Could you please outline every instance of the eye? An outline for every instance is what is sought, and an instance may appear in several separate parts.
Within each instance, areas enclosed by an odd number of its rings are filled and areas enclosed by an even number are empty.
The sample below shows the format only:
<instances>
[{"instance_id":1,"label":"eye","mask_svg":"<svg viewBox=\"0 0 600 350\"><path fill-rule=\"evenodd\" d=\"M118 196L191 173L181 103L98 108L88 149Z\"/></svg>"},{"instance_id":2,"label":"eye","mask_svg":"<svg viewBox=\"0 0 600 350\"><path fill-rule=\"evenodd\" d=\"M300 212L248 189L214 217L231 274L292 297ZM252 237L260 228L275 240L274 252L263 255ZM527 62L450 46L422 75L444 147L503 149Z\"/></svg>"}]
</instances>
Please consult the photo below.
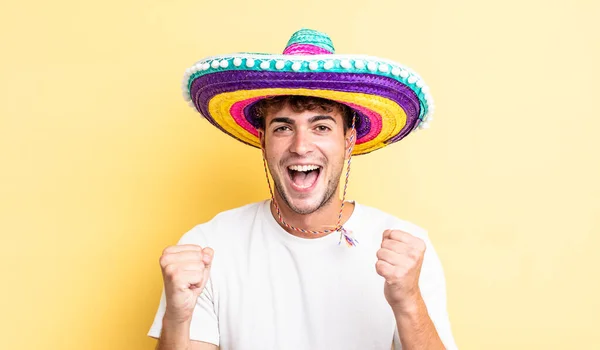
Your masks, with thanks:
<instances>
[{"instance_id":1,"label":"eye","mask_svg":"<svg viewBox=\"0 0 600 350\"><path fill-rule=\"evenodd\" d=\"M316 127L317 131L324 132L330 131L331 129L331 128L325 125L320 125Z\"/></svg>"},{"instance_id":2,"label":"eye","mask_svg":"<svg viewBox=\"0 0 600 350\"><path fill-rule=\"evenodd\" d=\"M276 132L280 132L292 130L288 127L290 126L280 126L275 128L273 131Z\"/></svg>"}]
</instances>

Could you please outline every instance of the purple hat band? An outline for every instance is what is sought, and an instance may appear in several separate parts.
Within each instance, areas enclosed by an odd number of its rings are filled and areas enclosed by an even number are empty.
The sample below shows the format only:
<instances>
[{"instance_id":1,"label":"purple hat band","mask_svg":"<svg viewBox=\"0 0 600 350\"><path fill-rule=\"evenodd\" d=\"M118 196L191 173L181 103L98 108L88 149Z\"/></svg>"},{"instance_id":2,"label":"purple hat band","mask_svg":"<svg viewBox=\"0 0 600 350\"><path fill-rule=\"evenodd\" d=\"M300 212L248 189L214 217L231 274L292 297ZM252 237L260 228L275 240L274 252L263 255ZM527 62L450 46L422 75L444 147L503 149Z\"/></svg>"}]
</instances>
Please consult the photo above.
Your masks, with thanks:
<instances>
[{"instance_id":1,"label":"purple hat band","mask_svg":"<svg viewBox=\"0 0 600 350\"><path fill-rule=\"evenodd\" d=\"M405 111L407 118L406 124L403 129L386 143L396 142L404 137L415 127L419 120L420 106L419 100L413 90L396 80L381 76L374 76L370 74L317 72L313 73L271 72L234 70L204 75L193 80L190 89L190 94L194 103L205 118L218 128L227 133L219 124L214 121L208 110L208 103L216 95L233 91L274 88L288 88L321 89L370 94L384 97L395 102ZM360 119L357 123L357 139L369 132L370 128L368 121L360 112L355 110ZM249 123L255 127L261 124L247 107L244 113Z\"/></svg>"}]
</instances>

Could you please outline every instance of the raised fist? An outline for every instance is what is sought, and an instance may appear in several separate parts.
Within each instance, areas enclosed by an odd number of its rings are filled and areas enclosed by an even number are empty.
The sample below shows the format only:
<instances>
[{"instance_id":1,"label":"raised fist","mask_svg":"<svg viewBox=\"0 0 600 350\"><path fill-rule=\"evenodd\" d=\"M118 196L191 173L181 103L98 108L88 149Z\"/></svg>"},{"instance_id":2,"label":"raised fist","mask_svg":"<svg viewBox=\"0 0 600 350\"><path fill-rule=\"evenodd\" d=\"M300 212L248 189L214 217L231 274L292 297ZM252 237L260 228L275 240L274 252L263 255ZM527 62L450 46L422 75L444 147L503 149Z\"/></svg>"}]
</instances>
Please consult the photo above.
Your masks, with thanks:
<instances>
[{"instance_id":1,"label":"raised fist","mask_svg":"<svg viewBox=\"0 0 600 350\"><path fill-rule=\"evenodd\" d=\"M377 252L377 257L376 270L378 274L385 278L385 282L384 292L386 299L393 309L399 308L404 309L411 308L420 297L419 279L426 246L423 240L408 233L398 230L384 230L381 247Z\"/></svg>"},{"instance_id":2,"label":"raised fist","mask_svg":"<svg viewBox=\"0 0 600 350\"><path fill-rule=\"evenodd\" d=\"M170 246L164 249L163 253L159 260L163 276L166 298L166 311L164 317L172 321L179 322L190 322L197 299L203 290L210 275L210 269L214 253L211 248L205 248L195 245L187 244L189 245L180 245Z\"/></svg>"}]
</instances>

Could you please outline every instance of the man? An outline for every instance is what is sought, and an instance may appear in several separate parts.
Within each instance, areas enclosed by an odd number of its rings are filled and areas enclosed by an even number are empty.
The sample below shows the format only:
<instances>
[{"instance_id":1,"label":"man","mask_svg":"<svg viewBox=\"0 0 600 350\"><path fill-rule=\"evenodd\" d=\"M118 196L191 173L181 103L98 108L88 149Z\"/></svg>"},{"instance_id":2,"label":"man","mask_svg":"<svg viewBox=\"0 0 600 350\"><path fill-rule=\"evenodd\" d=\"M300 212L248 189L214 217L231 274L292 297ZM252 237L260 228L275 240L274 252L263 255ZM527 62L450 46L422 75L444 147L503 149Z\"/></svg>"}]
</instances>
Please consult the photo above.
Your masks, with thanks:
<instances>
[{"instance_id":1,"label":"man","mask_svg":"<svg viewBox=\"0 0 600 350\"><path fill-rule=\"evenodd\" d=\"M446 310L445 280L440 262L424 229L375 209L345 200L352 155L367 153L399 140L417 128L427 127L433 108L431 97L419 76L401 65L372 57L334 55L332 43L325 34L303 28L293 35L283 55L242 54L214 57L199 62L186 72L183 86L186 98L214 125L231 136L262 149L271 199L221 213L209 222L196 226L182 237L178 245L165 248L160 260L164 281L164 289L160 305L149 335L159 339L158 349L442 349L456 349ZM342 198L338 186L346 165ZM268 173L273 178L274 190L270 186Z\"/></svg>"}]
</instances>

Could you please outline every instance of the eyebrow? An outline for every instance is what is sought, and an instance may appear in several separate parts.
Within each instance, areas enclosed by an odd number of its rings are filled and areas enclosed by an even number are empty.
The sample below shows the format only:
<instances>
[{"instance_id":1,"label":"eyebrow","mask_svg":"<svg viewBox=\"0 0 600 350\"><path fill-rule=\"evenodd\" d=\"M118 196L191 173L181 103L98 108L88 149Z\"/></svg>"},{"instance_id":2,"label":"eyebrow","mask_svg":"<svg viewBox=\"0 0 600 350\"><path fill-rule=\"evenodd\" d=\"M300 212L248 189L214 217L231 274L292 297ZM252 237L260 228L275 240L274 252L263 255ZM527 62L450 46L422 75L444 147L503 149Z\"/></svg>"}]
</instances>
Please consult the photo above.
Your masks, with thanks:
<instances>
[{"instance_id":1,"label":"eyebrow","mask_svg":"<svg viewBox=\"0 0 600 350\"><path fill-rule=\"evenodd\" d=\"M314 116L309 119L309 123L312 123L323 120L330 120L337 124L336 120L332 117L328 115L316 115L318 116Z\"/></svg>"},{"instance_id":2,"label":"eyebrow","mask_svg":"<svg viewBox=\"0 0 600 350\"><path fill-rule=\"evenodd\" d=\"M293 119L286 117L275 117L277 118L273 118L270 122L269 125L271 125L274 123L278 123L295 124L295 122Z\"/></svg>"},{"instance_id":3,"label":"eyebrow","mask_svg":"<svg viewBox=\"0 0 600 350\"><path fill-rule=\"evenodd\" d=\"M295 122L292 118L284 117L276 117L271 120L269 124L278 123L284 123L289 124L294 126ZM310 124L311 123L312 123L323 120L330 120L334 122L335 123L337 123L335 119L333 117L326 115L317 115L312 117L308 120Z\"/></svg>"}]
</instances>

